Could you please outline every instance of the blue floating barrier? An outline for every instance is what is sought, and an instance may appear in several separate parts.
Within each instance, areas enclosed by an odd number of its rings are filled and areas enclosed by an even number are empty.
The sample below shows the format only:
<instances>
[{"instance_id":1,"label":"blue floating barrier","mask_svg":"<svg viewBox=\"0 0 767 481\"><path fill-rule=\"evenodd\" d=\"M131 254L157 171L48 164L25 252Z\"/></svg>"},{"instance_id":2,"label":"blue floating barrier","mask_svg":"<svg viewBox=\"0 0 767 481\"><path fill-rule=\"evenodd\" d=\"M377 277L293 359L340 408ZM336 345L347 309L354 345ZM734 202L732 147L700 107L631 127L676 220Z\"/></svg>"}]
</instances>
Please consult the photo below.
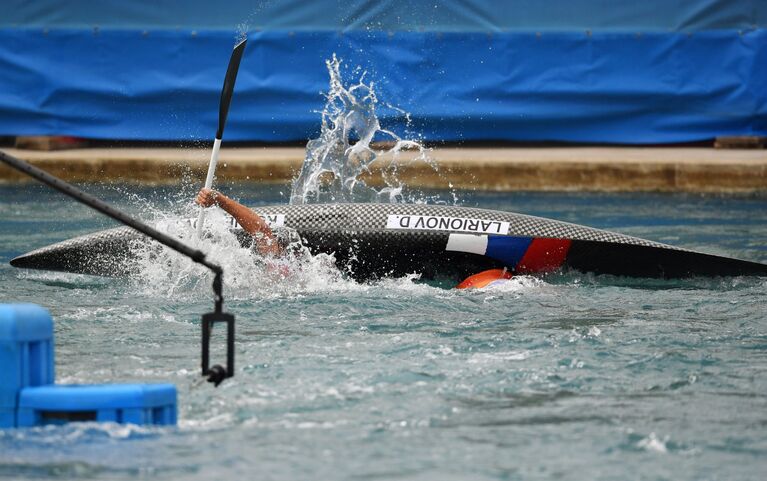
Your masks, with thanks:
<instances>
[{"instance_id":1,"label":"blue floating barrier","mask_svg":"<svg viewBox=\"0 0 767 481\"><path fill-rule=\"evenodd\" d=\"M55 364L53 340L53 323L48 311L34 304L0 304L0 428L24 427L82 421L129 423L144 425L174 425L177 421L177 395L175 386L168 384L143 384L55 385Z\"/></svg>"},{"instance_id":2,"label":"blue floating barrier","mask_svg":"<svg viewBox=\"0 0 767 481\"><path fill-rule=\"evenodd\" d=\"M140 384L116 385L56 385L26 388L20 391L17 422L17 427L27 427L50 424L62 424L74 421L86 421L128 423L142 425L176 425L176 387L169 384L144 385Z\"/></svg>"}]
</instances>

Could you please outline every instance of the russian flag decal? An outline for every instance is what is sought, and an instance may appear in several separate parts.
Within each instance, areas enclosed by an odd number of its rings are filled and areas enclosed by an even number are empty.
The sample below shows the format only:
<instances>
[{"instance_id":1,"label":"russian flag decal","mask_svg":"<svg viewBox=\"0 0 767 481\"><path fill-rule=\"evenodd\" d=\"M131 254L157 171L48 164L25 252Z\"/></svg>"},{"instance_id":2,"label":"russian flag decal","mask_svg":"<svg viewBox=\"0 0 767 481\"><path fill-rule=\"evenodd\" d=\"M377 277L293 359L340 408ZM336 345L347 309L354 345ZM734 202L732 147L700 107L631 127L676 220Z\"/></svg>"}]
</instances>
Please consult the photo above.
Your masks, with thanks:
<instances>
[{"instance_id":1,"label":"russian flag decal","mask_svg":"<svg viewBox=\"0 0 767 481\"><path fill-rule=\"evenodd\" d=\"M565 239L535 238L525 237L460 234L453 234L449 235L446 251L453 251L464 252L487 256L502 262L511 269L520 274L548 272L558 269L564 263L571 244L571 240Z\"/></svg>"}]
</instances>

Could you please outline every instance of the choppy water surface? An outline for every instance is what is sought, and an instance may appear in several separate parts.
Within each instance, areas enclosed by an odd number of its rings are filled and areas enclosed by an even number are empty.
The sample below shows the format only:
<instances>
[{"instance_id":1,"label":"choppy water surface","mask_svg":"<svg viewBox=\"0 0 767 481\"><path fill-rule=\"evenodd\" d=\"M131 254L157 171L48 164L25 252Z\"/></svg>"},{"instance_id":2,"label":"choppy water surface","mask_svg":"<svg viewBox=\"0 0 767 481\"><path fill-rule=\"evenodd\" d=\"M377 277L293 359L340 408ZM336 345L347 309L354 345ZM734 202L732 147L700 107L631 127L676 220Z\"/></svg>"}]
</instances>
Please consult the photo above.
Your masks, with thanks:
<instances>
[{"instance_id":1,"label":"choppy water surface","mask_svg":"<svg viewBox=\"0 0 767 481\"><path fill-rule=\"evenodd\" d=\"M20 478L315 479L762 479L767 465L767 278L696 279L680 281L634 280L567 273L543 279L522 277L497 290L459 292L407 278L360 285L328 272L317 272L318 279L291 286L268 280L248 289L230 279L228 310L238 315L237 375L217 389L199 383L199 315L212 307L209 283L158 277L134 281L16 270L8 266L8 259L32 248L112 225L89 211L40 186L0 187L0 296L3 301L34 301L48 307L56 320L58 382L173 382L179 388L180 418L178 429L86 424L0 432L0 477ZM696 249L767 262L767 199L760 197L711 197L658 195L464 194L464 204L541 215L605 228ZM172 211L178 203L177 190L87 188L136 213ZM289 188L232 186L227 191L250 205L288 202Z\"/></svg>"}]
</instances>

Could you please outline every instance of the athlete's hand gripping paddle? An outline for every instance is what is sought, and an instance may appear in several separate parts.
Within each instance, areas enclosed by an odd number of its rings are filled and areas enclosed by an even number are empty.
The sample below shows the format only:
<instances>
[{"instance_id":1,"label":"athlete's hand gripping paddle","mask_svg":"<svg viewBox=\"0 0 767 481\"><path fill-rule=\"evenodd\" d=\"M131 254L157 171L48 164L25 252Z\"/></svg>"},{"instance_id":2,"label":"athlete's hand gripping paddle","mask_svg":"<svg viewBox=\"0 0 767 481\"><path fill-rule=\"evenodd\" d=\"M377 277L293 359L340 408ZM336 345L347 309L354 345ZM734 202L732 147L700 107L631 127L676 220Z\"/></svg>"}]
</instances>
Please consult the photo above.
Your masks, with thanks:
<instances>
[{"instance_id":1,"label":"athlete's hand gripping paddle","mask_svg":"<svg viewBox=\"0 0 767 481\"><path fill-rule=\"evenodd\" d=\"M206 179L205 184L205 188L211 188L215 174L221 142L236 79L241 59L246 45L247 39L243 39L234 48L227 70L221 94L218 127L215 138ZM197 234L198 238L202 236L205 209L201 209L197 221Z\"/></svg>"}]
</instances>

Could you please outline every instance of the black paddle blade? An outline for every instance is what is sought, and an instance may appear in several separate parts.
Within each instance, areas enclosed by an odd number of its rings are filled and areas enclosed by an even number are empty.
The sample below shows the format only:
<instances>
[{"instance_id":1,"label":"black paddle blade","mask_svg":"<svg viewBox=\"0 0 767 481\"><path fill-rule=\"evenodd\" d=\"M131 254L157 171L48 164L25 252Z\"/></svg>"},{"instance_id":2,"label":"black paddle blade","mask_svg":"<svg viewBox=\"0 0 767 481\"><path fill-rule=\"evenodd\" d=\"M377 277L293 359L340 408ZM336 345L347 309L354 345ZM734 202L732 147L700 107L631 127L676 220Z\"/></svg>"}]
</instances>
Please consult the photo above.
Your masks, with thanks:
<instances>
[{"instance_id":1,"label":"black paddle blade","mask_svg":"<svg viewBox=\"0 0 767 481\"><path fill-rule=\"evenodd\" d=\"M221 94L218 127L216 135L216 139L222 139L224 129L226 122L230 104L239 67L246 45L247 39L245 38L235 46L228 66Z\"/></svg>"}]
</instances>

